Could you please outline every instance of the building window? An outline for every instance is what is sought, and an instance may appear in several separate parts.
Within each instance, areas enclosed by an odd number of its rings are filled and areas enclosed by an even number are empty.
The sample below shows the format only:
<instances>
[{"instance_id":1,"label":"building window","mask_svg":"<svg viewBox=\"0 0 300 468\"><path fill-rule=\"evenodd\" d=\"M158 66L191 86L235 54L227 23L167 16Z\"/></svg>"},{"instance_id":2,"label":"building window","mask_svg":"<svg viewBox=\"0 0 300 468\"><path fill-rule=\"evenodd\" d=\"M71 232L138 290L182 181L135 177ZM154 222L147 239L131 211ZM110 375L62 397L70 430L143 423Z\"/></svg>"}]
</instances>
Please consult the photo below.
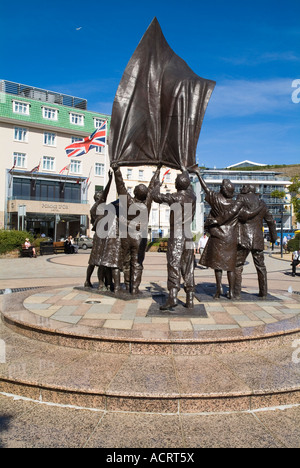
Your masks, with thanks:
<instances>
[{"instance_id":1,"label":"building window","mask_svg":"<svg viewBox=\"0 0 300 468\"><path fill-rule=\"evenodd\" d=\"M51 146L56 146L56 134L54 133L45 132L44 135L44 145Z\"/></svg>"},{"instance_id":2,"label":"building window","mask_svg":"<svg viewBox=\"0 0 300 468\"><path fill-rule=\"evenodd\" d=\"M13 101L13 112L16 113L25 115L29 115L29 112L30 104L22 101Z\"/></svg>"},{"instance_id":3,"label":"building window","mask_svg":"<svg viewBox=\"0 0 300 468\"><path fill-rule=\"evenodd\" d=\"M70 113L70 123L75 124L73 125L78 125L83 126L84 124L84 116L82 114Z\"/></svg>"},{"instance_id":4,"label":"building window","mask_svg":"<svg viewBox=\"0 0 300 468\"><path fill-rule=\"evenodd\" d=\"M166 208L165 211L165 222L167 223L170 219L170 208Z\"/></svg>"},{"instance_id":5,"label":"building window","mask_svg":"<svg viewBox=\"0 0 300 468\"><path fill-rule=\"evenodd\" d=\"M158 209L152 209L152 224L153 226L157 226L158 225L159 217Z\"/></svg>"},{"instance_id":6,"label":"building window","mask_svg":"<svg viewBox=\"0 0 300 468\"><path fill-rule=\"evenodd\" d=\"M14 152L13 155L13 166L19 168L26 168L26 154L22 153Z\"/></svg>"},{"instance_id":7,"label":"building window","mask_svg":"<svg viewBox=\"0 0 300 468\"><path fill-rule=\"evenodd\" d=\"M96 128L100 128L103 124L105 121L104 119L96 118L94 118L94 127Z\"/></svg>"},{"instance_id":8,"label":"building window","mask_svg":"<svg viewBox=\"0 0 300 468\"><path fill-rule=\"evenodd\" d=\"M38 200L45 201L66 202L81 203L81 188L80 184L67 182L63 184L59 181L41 180L15 177L13 183L13 197L16 198L26 200Z\"/></svg>"},{"instance_id":9,"label":"building window","mask_svg":"<svg viewBox=\"0 0 300 468\"><path fill-rule=\"evenodd\" d=\"M53 108L43 107L43 117L44 119L53 120L57 121L58 119L58 110Z\"/></svg>"},{"instance_id":10,"label":"building window","mask_svg":"<svg viewBox=\"0 0 300 468\"><path fill-rule=\"evenodd\" d=\"M95 175L98 176L102 176L103 178L105 171L105 165L101 163L95 163Z\"/></svg>"},{"instance_id":11,"label":"building window","mask_svg":"<svg viewBox=\"0 0 300 468\"><path fill-rule=\"evenodd\" d=\"M139 180L142 181L144 180L144 171L143 170L139 170Z\"/></svg>"},{"instance_id":12,"label":"building window","mask_svg":"<svg viewBox=\"0 0 300 468\"><path fill-rule=\"evenodd\" d=\"M132 187L128 187L127 190L128 194L131 196L133 196L133 188Z\"/></svg>"},{"instance_id":13,"label":"building window","mask_svg":"<svg viewBox=\"0 0 300 468\"><path fill-rule=\"evenodd\" d=\"M71 142L72 144L80 141L83 141L83 139L79 137L72 136L71 138Z\"/></svg>"},{"instance_id":14,"label":"building window","mask_svg":"<svg viewBox=\"0 0 300 468\"><path fill-rule=\"evenodd\" d=\"M105 147L97 146L95 149L97 154L98 153L103 154L105 151Z\"/></svg>"},{"instance_id":15,"label":"building window","mask_svg":"<svg viewBox=\"0 0 300 468\"><path fill-rule=\"evenodd\" d=\"M31 186L31 182L30 179L24 179L16 177L13 181L13 197L17 199L30 199Z\"/></svg>"},{"instance_id":16,"label":"building window","mask_svg":"<svg viewBox=\"0 0 300 468\"><path fill-rule=\"evenodd\" d=\"M42 169L48 171L54 171L55 169L55 157L43 156L42 165Z\"/></svg>"},{"instance_id":17,"label":"building window","mask_svg":"<svg viewBox=\"0 0 300 468\"><path fill-rule=\"evenodd\" d=\"M82 162L78 160L71 160L70 167L70 172L76 174L81 174L82 172Z\"/></svg>"},{"instance_id":18,"label":"building window","mask_svg":"<svg viewBox=\"0 0 300 468\"><path fill-rule=\"evenodd\" d=\"M128 180L132 180L132 175L133 173L132 169L127 169L127 178Z\"/></svg>"},{"instance_id":19,"label":"building window","mask_svg":"<svg viewBox=\"0 0 300 468\"><path fill-rule=\"evenodd\" d=\"M28 141L28 132L26 128L16 127L14 129L14 139L15 141L26 142Z\"/></svg>"}]
</instances>

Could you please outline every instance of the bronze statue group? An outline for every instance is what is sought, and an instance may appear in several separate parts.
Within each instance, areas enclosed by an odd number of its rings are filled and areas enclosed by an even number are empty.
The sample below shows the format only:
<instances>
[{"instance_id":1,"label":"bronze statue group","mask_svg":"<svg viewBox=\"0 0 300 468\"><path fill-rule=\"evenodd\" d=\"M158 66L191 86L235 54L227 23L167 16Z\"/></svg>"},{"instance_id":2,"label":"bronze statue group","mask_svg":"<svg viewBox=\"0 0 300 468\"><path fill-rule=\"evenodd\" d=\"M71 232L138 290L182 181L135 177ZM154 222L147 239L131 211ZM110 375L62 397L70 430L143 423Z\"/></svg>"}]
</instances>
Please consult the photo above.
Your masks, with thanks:
<instances>
[{"instance_id":1,"label":"bronze statue group","mask_svg":"<svg viewBox=\"0 0 300 468\"><path fill-rule=\"evenodd\" d=\"M123 270L125 287L128 294L137 295L141 284L148 233L148 221L152 202L170 205L170 233L167 252L168 286L169 296L161 310L171 310L178 305L178 294L182 275L186 294L186 308L194 309L194 247L191 225L196 211L196 197L191 187L189 171L197 175L211 207L211 213L206 221L205 230L211 235L201 258L201 264L215 270L217 286L216 299L222 295L222 273L227 270L229 283L228 299L240 299L243 268L248 255L252 254L259 278L259 296L267 298L267 275L264 258L263 220L269 225L271 241L277 240L275 223L264 202L260 201L253 186L245 186L235 200L234 187L229 180L224 180L219 193L210 190L201 176L199 168L195 166L197 144L207 106L216 83L198 76L170 47L165 38L157 19L154 18L129 61L117 90L113 106L108 139L109 154L119 197L114 203L106 205L107 196L111 185L113 173L109 172L109 181L104 191L95 195L95 203L91 210L91 218L95 235L84 287L92 287L91 276L97 265L100 291L107 288L122 295L120 275ZM136 186L133 197L128 193L123 180L120 166L158 166L148 188L143 184ZM181 171L176 180L176 192L171 194L160 194L160 169L163 165Z\"/></svg>"},{"instance_id":2,"label":"bronze statue group","mask_svg":"<svg viewBox=\"0 0 300 468\"><path fill-rule=\"evenodd\" d=\"M170 205L170 234L168 242L167 259L168 282L167 286L169 295L161 310L170 311L178 305L178 296L182 276L186 295L186 308L194 309L194 293L195 289L194 270L194 246L191 226L196 210L196 197L191 185L189 171L196 174L205 193L207 202L211 205L211 211L205 223L205 230L211 235L200 260L201 265L214 269L217 283L216 299L220 298L222 291L222 279L223 271L227 271L229 286L228 299L240 299L241 293L243 268L247 258L251 252L257 272L259 285L259 295L263 300L268 296L267 273L264 258L263 220L267 223L270 231L271 242L276 241L277 234L274 220L266 205L255 192L255 187L251 185L243 187L236 199L234 185L228 180L223 181L220 192L211 191L203 179L198 167L187 170L184 166L175 181L176 192L164 194L160 192L160 164L156 170L148 187L142 183L135 188L134 195L130 195L124 184L121 170L117 162L112 162L112 168L114 172L116 187L119 198L111 204L106 204L108 194L112 183L113 173L109 171L109 179L104 191L95 194L95 203L91 210L91 220L95 234L86 277L85 287L92 288L91 276L96 266L98 269L99 291L109 290L117 295L125 293L135 296L139 294L147 245L148 223L152 202ZM123 272L125 289L121 286L121 272Z\"/></svg>"}]
</instances>

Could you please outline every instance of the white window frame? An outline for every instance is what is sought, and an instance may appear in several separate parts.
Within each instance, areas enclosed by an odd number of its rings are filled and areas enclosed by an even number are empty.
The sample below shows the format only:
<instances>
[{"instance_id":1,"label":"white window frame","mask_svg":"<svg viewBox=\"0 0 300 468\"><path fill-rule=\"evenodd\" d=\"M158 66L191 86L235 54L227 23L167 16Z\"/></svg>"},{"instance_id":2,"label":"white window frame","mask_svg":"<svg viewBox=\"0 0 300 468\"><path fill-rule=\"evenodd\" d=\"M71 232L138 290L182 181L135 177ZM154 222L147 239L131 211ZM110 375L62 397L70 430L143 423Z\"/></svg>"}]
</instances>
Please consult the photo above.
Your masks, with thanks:
<instances>
[{"instance_id":1,"label":"white window frame","mask_svg":"<svg viewBox=\"0 0 300 468\"><path fill-rule=\"evenodd\" d=\"M28 129L23 127L14 127L14 141L26 143L28 142ZM20 136L20 138L17 137Z\"/></svg>"},{"instance_id":2,"label":"white window frame","mask_svg":"<svg viewBox=\"0 0 300 468\"><path fill-rule=\"evenodd\" d=\"M164 215L165 219L166 224L170 219L170 208L168 207L166 208L165 209Z\"/></svg>"},{"instance_id":3,"label":"white window frame","mask_svg":"<svg viewBox=\"0 0 300 468\"><path fill-rule=\"evenodd\" d=\"M16 152L14 152L13 155L13 166L17 168L23 168L21 169L27 168L27 157L26 153ZM19 157L21 162L22 161L19 165L18 160L18 159Z\"/></svg>"},{"instance_id":4,"label":"white window frame","mask_svg":"<svg viewBox=\"0 0 300 468\"><path fill-rule=\"evenodd\" d=\"M152 226L158 226L159 222L159 209L157 208L152 208L151 218L152 222Z\"/></svg>"},{"instance_id":5,"label":"white window frame","mask_svg":"<svg viewBox=\"0 0 300 468\"><path fill-rule=\"evenodd\" d=\"M84 126L84 115L82 114L77 113L73 112L70 112L70 123L74 125L80 126Z\"/></svg>"},{"instance_id":6,"label":"white window frame","mask_svg":"<svg viewBox=\"0 0 300 468\"><path fill-rule=\"evenodd\" d=\"M132 180L133 178L133 170L131 169L127 169L127 174L126 179L128 180Z\"/></svg>"},{"instance_id":7,"label":"white window frame","mask_svg":"<svg viewBox=\"0 0 300 468\"><path fill-rule=\"evenodd\" d=\"M83 141L84 139L80 137L74 136L71 137L71 141L72 145L74 143Z\"/></svg>"},{"instance_id":8,"label":"white window frame","mask_svg":"<svg viewBox=\"0 0 300 468\"><path fill-rule=\"evenodd\" d=\"M43 106L42 109L43 118L47 120L56 121L58 120L58 109L46 106Z\"/></svg>"},{"instance_id":9,"label":"white window frame","mask_svg":"<svg viewBox=\"0 0 300 468\"><path fill-rule=\"evenodd\" d=\"M94 128L96 129L101 127L101 126L105 121L105 119L101 118L97 118L95 117L93 118L94 122Z\"/></svg>"},{"instance_id":10,"label":"white window frame","mask_svg":"<svg viewBox=\"0 0 300 468\"><path fill-rule=\"evenodd\" d=\"M144 181L145 180L144 177L144 170L139 170L138 176L138 180L140 181Z\"/></svg>"},{"instance_id":11,"label":"white window frame","mask_svg":"<svg viewBox=\"0 0 300 468\"><path fill-rule=\"evenodd\" d=\"M55 171L55 157L49 156L43 156L42 161L42 170L53 172Z\"/></svg>"},{"instance_id":12,"label":"white window frame","mask_svg":"<svg viewBox=\"0 0 300 468\"><path fill-rule=\"evenodd\" d=\"M70 164L70 173L78 175L78 174L82 174L82 161L81 161L77 159L71 159Z\"/></svg>"},{"instance_id":13,"label":"white window frame","mask_svg":"<svg viewBox=\"0 0 300 468\"><path fill-rule=\"evenodd\" d=\"M47 146L56 147L56 137L57 137L56 133L50 132L44 132L44 145Z\"/></svg>"},{"instance_id":14,"label":"white window frame","mask_svg":"<svg viewBox=\"0 0 300 468\"><path fill-rule=\"evenodd\" d=\"M96 162L95 165L95 176L100 177L104 177L105 175L105 164Z\"/></svg>"},{"instance_id":15,"label":"white window frame","mask_svg":"<svg viewBox=\"0 0 300 468\"><path fill-rule=\"evenodd\" d=\"M13 112L18 114L25 115L30 115L30 103L23 101L13 100Z\"/></svg>"},{"instance_id":16,"label":"white window frame","mask_svg":"<svg viewBox=\"0 0 300 468\"><path fill-rule=\"evenodd\" d=\"M95 148L95 152L99 154L104 154L105 152L105 147L103 146L98 146Z\"/></svg>"}]
</instances>

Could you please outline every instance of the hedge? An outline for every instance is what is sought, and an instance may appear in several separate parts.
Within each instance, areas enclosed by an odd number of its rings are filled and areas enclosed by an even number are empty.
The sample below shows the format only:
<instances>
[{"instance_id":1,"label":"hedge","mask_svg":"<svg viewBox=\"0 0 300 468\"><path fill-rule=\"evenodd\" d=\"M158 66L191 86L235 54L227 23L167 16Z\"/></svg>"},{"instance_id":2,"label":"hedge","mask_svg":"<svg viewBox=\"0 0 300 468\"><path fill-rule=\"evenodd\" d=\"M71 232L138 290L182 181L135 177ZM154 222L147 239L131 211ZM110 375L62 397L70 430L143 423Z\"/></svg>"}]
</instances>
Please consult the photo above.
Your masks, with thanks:
<instances>
[{"instance_id":1,"label":"hedge","mask_svg":"<svg viewBox=\"0 0 300 468\"><path fill-rule=\"evenodd\" d=\"M300 250L300 233L296 235L294 239L293 239L288 242L288 249L290 252L294 252L295 251Z\"/></svg>"},{"instance_id":2,"label":"hedge","mask_svg":"<svg viewBox=\"0 0 300 468\"><path fill-rule=\"evenodd\" d=\"M21 249L22 244L24 244L26 238L29 238L30 242L32 243L34 239L33 238L31 234L26 231L4 230L0 230L0 254L4 254L8 252L10 252L17 249Z\"/></svg>"}]
</instances>

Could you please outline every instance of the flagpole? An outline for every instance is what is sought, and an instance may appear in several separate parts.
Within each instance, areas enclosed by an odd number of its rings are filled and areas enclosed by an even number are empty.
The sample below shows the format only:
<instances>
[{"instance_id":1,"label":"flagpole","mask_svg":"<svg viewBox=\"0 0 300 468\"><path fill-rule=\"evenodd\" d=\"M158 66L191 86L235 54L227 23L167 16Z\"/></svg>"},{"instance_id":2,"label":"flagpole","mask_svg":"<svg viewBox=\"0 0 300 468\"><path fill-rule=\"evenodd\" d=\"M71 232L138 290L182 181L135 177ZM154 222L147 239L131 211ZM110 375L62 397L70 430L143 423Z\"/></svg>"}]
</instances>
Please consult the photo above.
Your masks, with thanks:
<instances>
[{"instance_id":1,"label":"flagpole","mask_svg":"<svg viewBox=\"0 0 300 468\"><path fill-rule=\"evenodd\" d=\"M13 170L15 169L15 165L14 165L9 172L10 175L9 186L8 188L11 189L13 178Z\"/></svg>"},{"instance_id":2,"label":"flagpole","mask_svg":"<svg viewBox=\"0 0 300 468\"><path fill-rule=\"evenodd\" d=\"M63 194L64 192L66 181L68 177L70 169L70 165L69 163L67 174L64 181L62 190Z\"/></svg>"}]
</instances>

